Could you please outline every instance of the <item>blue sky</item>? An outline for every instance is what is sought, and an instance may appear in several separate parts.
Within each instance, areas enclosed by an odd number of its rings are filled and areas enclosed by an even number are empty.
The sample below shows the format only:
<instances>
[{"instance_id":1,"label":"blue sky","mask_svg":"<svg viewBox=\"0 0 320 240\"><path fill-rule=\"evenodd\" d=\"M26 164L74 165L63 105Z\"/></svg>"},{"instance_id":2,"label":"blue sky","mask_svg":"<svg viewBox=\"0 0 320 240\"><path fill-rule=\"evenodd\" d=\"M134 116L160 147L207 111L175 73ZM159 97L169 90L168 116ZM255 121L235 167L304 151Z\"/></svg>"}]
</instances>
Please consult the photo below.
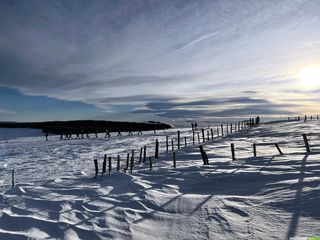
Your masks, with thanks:
<instances>
[{"instance_id":1,"label":"blue sky","mask_svg":"<svg viewBox=\"0 0 320 240\"><path fill-rule=\"evenodd\" d=\"M306 66L320 64L320 1L288 0L245 1L219 0L215 1L179 0L148 1L136 0L104 1L96 0L90 1L58 0L28 1L2 0L0 4L1 21L0 32L0 121L31 121L77 119L146 120L166 120L192 118L215 118L244 117L259 114L266 117L301 114L317 114L320 88L317 84L311 89L302 88L298 72Z\"/></svg>"}]
</instances>

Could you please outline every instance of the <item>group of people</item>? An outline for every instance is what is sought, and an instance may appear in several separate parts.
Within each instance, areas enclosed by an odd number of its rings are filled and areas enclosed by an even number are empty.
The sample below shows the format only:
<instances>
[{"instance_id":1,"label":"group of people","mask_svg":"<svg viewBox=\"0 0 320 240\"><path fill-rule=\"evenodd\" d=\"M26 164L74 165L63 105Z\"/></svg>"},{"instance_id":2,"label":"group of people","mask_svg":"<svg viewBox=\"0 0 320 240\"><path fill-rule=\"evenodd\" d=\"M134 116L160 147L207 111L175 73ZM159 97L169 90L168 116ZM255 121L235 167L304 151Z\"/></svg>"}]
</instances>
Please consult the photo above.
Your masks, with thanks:
<instances>
[{"instance_id":1,"label":"group of people","mask_svg":"<svg viewBox=\"0 0 320 240\"><path fill-rule=\"evenodd\" d=\"M195 123L191 123L192 129L192 130L196 130L198 125L197 126L197 122L193 122Z\"/></svg>"},{"instance_id":2,"label":"group of people","mask_svg":"<svg viewBox=\"0 0 320 240\"><path fill-rule=\"evenodd\" d=\"M257 125L260 124L260 117L258 116L254 119L255 118L250 118L249 121L250 126L255 125L253 124Z\"/></svg>"}]
</instances>

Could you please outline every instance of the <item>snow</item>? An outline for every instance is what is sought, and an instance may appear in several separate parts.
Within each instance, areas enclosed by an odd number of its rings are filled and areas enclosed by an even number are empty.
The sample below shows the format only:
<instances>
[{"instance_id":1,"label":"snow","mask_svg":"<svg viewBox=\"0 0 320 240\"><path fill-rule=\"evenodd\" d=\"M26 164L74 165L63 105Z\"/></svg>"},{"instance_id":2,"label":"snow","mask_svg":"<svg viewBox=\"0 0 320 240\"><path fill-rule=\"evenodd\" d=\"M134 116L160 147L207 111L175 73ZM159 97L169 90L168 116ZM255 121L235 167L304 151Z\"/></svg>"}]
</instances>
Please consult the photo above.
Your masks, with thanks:
<instances>
[{"instance_id":1,"label":"snow","mask_svg":"<svg viewBox=\"0 0 320 240\"><path fill-rule=\"evenodd\" d=\"M295 121L263 125L211 140L203 145L208 156L210 165L203 166L198 145L192 146L192 140L188 137L188 147L176 150L177 168L173 169L172 154L165 151L165 136L176 137L176 129L154 133L148 132L141 136L114 136L105 139L103 134L96 138L92 135L90 139L60 140L58 136L50 136L46 143L44 136L23 137L0 143L0 162L2 169L2 185L0 199L0 239L48 238L53 239L239 239L287 239L291 237L320 236L320 154L319 121ZM135 168L132 174L112 170L111 175L94 178L93 158L98 158L100 169L104 153L113 157L113 168L116 168L116 155L121 155L121 170L125 165L126 154L135 148ZM138 164L140 148L148 144L148 156L153 156L155 138L160 140L160 159L153 159L153 170L149 171L149 161ZM257 146L257 157L253 157L252 143L278 143L284 155L280 155L274 145ZM313 152L306 154L302 135L307 134ZM230 143L235 143L236 161L231 161ZM11 171L15 168L16 186L10 189L11 179ZM191 133L187 128L181 130L182 141L181 146L185 146L183 137Z\"/></svg>"}]
</instances>

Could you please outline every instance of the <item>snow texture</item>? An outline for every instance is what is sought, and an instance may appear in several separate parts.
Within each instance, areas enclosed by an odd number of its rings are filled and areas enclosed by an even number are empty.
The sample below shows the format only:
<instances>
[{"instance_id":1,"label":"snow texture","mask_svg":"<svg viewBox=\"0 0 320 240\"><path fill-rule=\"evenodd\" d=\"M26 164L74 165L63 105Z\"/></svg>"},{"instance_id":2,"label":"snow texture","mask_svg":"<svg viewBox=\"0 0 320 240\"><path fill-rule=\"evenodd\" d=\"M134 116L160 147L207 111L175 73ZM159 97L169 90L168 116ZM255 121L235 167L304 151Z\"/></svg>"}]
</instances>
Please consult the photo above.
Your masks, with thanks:
<instances>
[{"instance_id":1,"label":"snow texture","mask_svg":"<svg viewBox=\"0 0 320 240\"><path fill-rule=\"evenodd\" d=\"M41 239L231 239L288 239L292 237L320 236L320 158L320 121L301 122L294 121L271 124L266 124L237 132L221 138L215 138L203 144L209 158L210 165L203 166L196 137L196 145L192 146L189 129L181 130L182 141L180 150L176 150L177 158L177 168L173 169L171 145L167 154L165 147L165 135L176 139L176 128L166 132L148 132L141 136L114 136L105 139L103 134L96 138L92 135L89 139L60 140L55 136L49 136L49 141L44 141L44 137L27 137L12 139L0 142L1 185L0 206L0 239L23 239L27 237ZM104 153L112 157L113 168L111 174L103 177L94 178L93 158L97 158L101 169ZM155 138L160 140L160 156L158 160L153 158L153 170L149 171L149 161L139 164L139 149L148 144L148 156L153 156ZM126 154L135 148L135 167L132 174L124 172ZM312 153L306 153L302 136L307 133ZM236 161L231 161L230 142L235 144ZM117 154L121 155L121 172L115 172ZM16 184L14 188L10 188L12 168L15 169ZM253 156L252 143L265 143L257 146L257 157ZM278 143L284 155L280 155L274 145L267 143ZM184 137L188 135L188 147L184 147Z\"/></svg>"}]
</instances>

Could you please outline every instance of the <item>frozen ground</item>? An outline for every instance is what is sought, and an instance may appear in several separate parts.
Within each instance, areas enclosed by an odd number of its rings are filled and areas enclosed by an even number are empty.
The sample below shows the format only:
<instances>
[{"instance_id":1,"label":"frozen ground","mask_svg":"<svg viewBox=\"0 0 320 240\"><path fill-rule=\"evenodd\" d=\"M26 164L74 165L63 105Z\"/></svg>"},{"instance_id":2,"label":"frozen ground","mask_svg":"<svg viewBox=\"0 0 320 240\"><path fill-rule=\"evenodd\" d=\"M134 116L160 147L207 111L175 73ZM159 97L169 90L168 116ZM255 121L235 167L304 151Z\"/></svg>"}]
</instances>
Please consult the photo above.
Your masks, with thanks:
<instances>
[{"instance_id":1,"label":"frozen ground","mask_svg":"<svg viewBox=\"0 0 320 240\"><path fill-rule=\"evenodd\" d=\"M197 146L192 147L188 138L188 147L177 151L177 169L172 168L172 153L165 154L165 135L176 135L174 130L154 134L150 132L141 136L125 136L106 139L102 137L79 140L61 141L53 137L47 142L43 141L43 137L20 138L0 143L0 158L2 169L2 185L0 199L0 239L23 239L27 237L45 239L107 239L111 238L120 239L287 239L292 236L299 237L320 236L320 122L316 121L304 122L292 122L263 125L208 142L204 146L209 158L210 166L204 166ZM153 161L154 168L149 172L149 162L139 165L135 158L136 166L133 174L112 172L110 176L93 178L93 158L98 157L101 168L103 153L113 156L113 165L117 154L121 155L123 169L126 153L133 149L139 149L148 143L149 155L153 155L155 138L162 142L160 158ZM253 157L252 145L254 143L278 143L285 155L279 155L274 146L257 146L257 157ZM10 177L8 170L15 167L17 185L12 189L8 186ZM306 133L310 141L312 153L306 154L301 133ZM231 162L230 143L235 143L237 161ZM181 135L185 136L186 128Z\"/></svg>"}]
</instances>

